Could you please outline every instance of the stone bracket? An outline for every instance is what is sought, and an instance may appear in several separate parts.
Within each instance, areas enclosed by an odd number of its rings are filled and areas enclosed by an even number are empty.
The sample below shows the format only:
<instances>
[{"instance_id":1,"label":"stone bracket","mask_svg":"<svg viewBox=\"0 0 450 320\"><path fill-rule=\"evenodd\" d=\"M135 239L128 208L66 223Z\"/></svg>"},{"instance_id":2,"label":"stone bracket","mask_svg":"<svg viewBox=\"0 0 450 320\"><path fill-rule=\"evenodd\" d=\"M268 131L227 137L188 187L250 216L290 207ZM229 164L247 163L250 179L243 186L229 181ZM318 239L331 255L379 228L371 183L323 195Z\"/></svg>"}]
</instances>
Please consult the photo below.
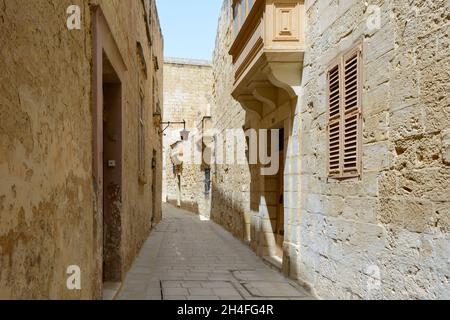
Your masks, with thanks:
<instances>
[{"instance_id":1,"label":"stone bracket","mask_svg":"<svg viewBox=\"0 0 450 320\"><path fill-rule=\"evenodd\" d=\"M254 88L252 92L253 96L256 100L261 102L269 111L273 111L277 108L278 92L278 88L274 87L269 83L269 85L257 87Z\"/></svg>"},{"instance_id":2,"label":"stone bracket","mask_svg":"<svg viewBox=\"0 0 450 320\"><path fill-rule=\"evenodd\" d=\"M264 68L263 67L263 71L267 76L268 80L275 86L283 90L288 94L290 98L294 98L298 96L301 88L302 77L303 61L299 60L295 62L270 62L270 60Z\"/></svg>"},{"instance_id":3,"label":"stone bracket","mask_svg":"<svg viewBox=\"0 0 450 320\"><path fill-rule=\"evenodd\" d=\"M260 58L242 80L236 84L233 95L241 104L246 111L251 111L256 114L262 119L265 114L275 111L278 106L281 91L282 89L291 100L299 97L302 91L301 89L303 66L304 53L300 51L292 52L264 52Z\"/></svg>"},{"instance_id":4,"label":"stone bracket","mask_svg":"<svg viewBox=\"0 0 450 320\"><path fill-rule=\"evenodd\" d=\"M263 116L263 103L255 99L253 95L240 95L237 99L244 109L255 114L260 118L264 117Z\"/></svg>"}]
</instances>

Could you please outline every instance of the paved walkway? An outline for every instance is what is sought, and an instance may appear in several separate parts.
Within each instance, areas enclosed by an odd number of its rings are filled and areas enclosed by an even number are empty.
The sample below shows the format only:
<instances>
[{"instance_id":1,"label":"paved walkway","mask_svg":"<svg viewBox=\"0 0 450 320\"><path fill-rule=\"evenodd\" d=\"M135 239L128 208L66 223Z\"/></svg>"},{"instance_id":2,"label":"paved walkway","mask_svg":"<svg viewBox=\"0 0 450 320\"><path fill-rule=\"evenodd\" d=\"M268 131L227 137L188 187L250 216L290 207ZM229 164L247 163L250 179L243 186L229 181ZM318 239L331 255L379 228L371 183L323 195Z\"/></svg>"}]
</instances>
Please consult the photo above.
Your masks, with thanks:
<instances>
[{"instance_id":1,"label":"paved walkway","mask_svg":"<svg viewBox=\"0 0 450 320\"><path fill-rule=\"evenodd\" d=\"M117 299L148 300L232 300L284 299L309 299L308 294L298 286L267 265L246 246L215 223L208 221L200 221L199 217L168 205L163 206L163 220L152 233L130 271Z\"/></svg>"}]
</instances>

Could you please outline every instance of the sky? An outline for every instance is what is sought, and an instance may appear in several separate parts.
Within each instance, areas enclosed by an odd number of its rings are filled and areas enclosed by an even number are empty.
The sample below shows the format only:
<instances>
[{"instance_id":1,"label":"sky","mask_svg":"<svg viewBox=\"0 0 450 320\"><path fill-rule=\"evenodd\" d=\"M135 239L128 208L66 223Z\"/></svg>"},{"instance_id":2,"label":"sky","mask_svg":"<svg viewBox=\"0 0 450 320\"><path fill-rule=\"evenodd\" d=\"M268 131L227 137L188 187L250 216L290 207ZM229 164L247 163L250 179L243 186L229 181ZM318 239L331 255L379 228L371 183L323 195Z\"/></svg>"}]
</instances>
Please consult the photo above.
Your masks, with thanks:
<instances>
[{"instance_id":1,"label":"sky","mask_svg":"<svg viewBox=\"0 0 450 320\"><path fill-rule=\"evenodd\" d=\"M165 53L165 57L184 58L208 60L212 60L212 53L214 49L217 28L217 24L223 0L157 0L157 8L164 38Z\"/></svg>"}]
</instances>

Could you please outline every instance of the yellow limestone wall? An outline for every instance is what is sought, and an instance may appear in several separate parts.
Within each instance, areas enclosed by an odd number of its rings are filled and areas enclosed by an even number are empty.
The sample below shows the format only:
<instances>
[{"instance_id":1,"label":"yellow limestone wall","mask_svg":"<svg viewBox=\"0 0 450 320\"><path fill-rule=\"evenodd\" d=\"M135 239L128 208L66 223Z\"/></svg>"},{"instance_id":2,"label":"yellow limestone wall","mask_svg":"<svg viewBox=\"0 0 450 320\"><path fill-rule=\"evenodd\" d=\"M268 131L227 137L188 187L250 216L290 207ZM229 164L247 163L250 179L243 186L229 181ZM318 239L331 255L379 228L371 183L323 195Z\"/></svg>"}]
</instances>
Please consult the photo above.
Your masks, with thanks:
<instances>
[{"instance_id":1,"label":"yellow limestone wall","mask_svg":"<svg viewBox=\"0 0 450 320\"><path fill-rule=\"evenodd\" d=\"M123 122L124 156L122 219L122 270L124 275L150 231L150 222L153 214L160 216L159 212L152 213L151 185L140 185L138 181L138 115L139 96L137 77L140 68L136 54L136 40L143 44L146 61L151 76L153 63L144 20L145 10L142 1L122 0L77 1L51 0L20 1L6 0L0 4L0 114L0 298L38 299L80 299L101 298L102 264L101 248L98 241L102 236L96 233L95 217L98 211L93 181L92 71L92 7L100 4L128 70L123 88L125 105ZM161 143L157 128L152 125L151 85L150 79L146 86L147 150L158 150L159 174L162 162ZM66 10L71 5L80 5L82 20L81 30L69 31L66 27ZM67 269L71 265L78 265L81 270L81 290L70 290L66 287ZM162 61L162 40L156 15L156 26L152 32L154 54ZM161 177L158 173L156 189L159 194L155 200L160 209ZM152 152L147 152L146 163L151 166ZM157 76L157 81L162 82L162 69ZM147 181L152 181L150 168ZM162 83L159 97L162 103Z\"/></svg>"}]
</instances>

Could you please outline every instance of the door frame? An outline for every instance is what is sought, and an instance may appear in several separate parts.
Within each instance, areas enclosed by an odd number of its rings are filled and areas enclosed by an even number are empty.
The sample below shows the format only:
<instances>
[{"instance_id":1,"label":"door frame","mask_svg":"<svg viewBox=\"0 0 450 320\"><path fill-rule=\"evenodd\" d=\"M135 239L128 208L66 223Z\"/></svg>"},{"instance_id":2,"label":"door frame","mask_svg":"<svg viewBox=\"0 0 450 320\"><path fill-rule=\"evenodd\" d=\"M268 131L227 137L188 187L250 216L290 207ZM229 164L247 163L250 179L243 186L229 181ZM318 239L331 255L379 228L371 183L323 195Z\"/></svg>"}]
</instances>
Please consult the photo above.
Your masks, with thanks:
<instances>
[{"instance_id":1,"label":"door frame","mask_svg":"<svg viewBox=\"0 0 450 320\"><path fill-rule=\"evenodd\" d=\"M121 83L124 84L124 75L127 70L126 65L108 24L100 5L92 7L91 11L92 15L92 30L93 34L92 51L93 63L92 92L93 108L92 106L93 122L93 185L95 193L97 206L94 218L94 239L95 243L94 254L97 258L96 279L96 287L101 291L96 294L101 295L103 284L103 198L104 179L103 174L103 89L103 56L106 55L115 72L119 78ZM121 103L123 108L125 100L125 91L122 85ZM122 159L124 158L122 153Z\"/></svg>"}]
</instances>

